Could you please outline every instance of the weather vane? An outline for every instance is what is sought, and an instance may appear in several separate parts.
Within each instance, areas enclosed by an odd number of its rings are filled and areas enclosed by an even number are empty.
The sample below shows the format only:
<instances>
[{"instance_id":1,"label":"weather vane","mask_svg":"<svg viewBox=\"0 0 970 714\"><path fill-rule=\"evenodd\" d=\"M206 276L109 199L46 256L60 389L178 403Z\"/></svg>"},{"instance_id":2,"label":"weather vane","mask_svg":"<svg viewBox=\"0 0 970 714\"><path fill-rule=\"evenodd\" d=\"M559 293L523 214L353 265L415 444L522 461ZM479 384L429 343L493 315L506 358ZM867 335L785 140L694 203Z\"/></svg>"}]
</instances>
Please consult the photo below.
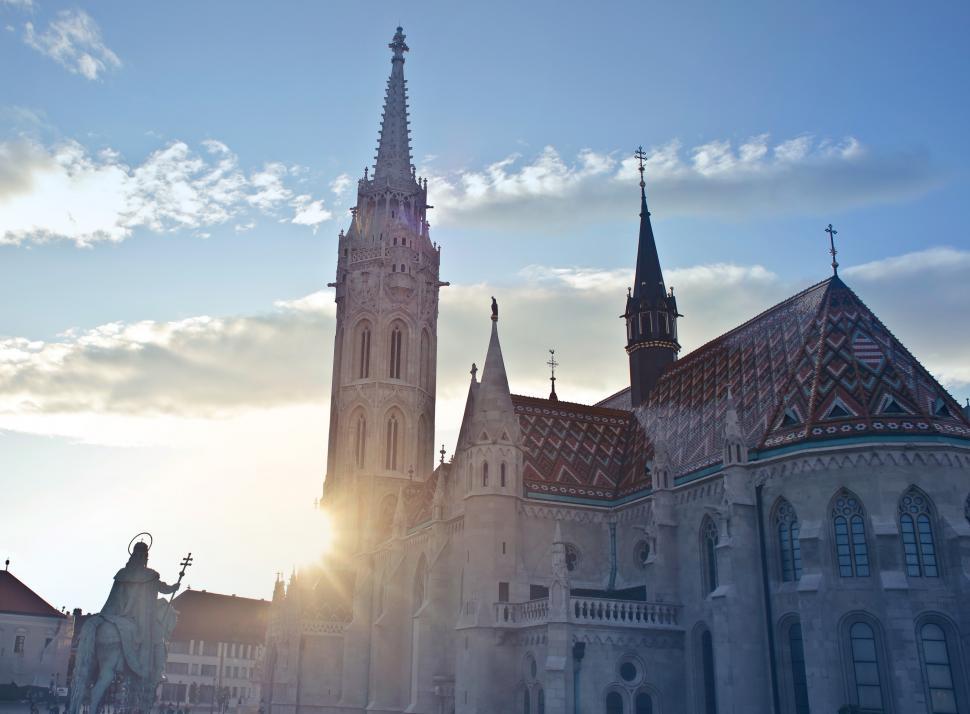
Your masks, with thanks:
<instances>
[{"instance_id":1,"label":"weather vane","mask_svg":"<svg viewBox=\"0 0 970 714\"><path fill-rule=\"evenodd\" d=\"M830 223L824 231L829 234L830 242L830 253L832 257L832 262L833 274L837 276L838 265L839 265L836 259L837 251L834 242L834 236L838 234L838 231L834 229L832 224Z\"/></svg>"},{"instance_id":2,"label":"weather vane","mask_svg":"<svg viewBox=\"0 0 970 714\"><path fill-rule=\"evenodd\" d=\"M551 373L550 379L551 383L551 391L549 399L553 401L558 401L558 397L556 393L555 386L556 377L555 376L555 369L559 364L555 357L555 349L549 349L550 357L546 364L550 367Z\"/></svg>"}]
</instances>

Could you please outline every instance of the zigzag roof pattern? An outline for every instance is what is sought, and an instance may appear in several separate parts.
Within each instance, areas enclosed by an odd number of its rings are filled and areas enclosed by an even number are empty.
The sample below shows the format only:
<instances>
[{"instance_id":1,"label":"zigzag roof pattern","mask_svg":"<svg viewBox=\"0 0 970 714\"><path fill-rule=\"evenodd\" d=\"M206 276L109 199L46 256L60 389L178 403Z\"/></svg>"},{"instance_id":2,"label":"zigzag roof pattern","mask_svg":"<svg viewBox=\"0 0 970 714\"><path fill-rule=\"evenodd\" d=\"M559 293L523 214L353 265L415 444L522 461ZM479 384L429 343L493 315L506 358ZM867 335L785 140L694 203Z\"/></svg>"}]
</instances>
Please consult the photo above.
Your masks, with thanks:
<instances>
[{"instance_id":1,"label":"zigzag roof pattern","mask_svg":"<svg viewBox=\"0 0 970 714\"><path fill-rule=\"evenodd\" d=\"M650 435L664 437L674 473L680 476L719 463L723 444L722 430L728 387L735 397L745 439L749 446L763 450L805 442L854 437L939 434L970 440L970 424L955 401L843 281L834 276L795 295L675 362L664 374L639 416Z\"/></svg>"}]
</instances>

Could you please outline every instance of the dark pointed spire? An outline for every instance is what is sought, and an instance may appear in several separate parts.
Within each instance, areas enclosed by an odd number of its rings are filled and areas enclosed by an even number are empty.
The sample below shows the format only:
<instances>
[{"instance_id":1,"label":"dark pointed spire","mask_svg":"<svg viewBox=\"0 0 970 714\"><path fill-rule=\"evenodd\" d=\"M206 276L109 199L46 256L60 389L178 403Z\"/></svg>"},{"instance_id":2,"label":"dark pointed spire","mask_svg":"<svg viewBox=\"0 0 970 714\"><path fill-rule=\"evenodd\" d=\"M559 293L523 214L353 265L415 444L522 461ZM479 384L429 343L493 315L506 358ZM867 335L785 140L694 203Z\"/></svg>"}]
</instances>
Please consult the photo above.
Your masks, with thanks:
<instances>
[{"instance_id":1,"label":"dark pointed spire","mask_svg":"<svg viewBox=\"0 0 970 714\"><path fill-rule=\"evenodd\" d=\"M402 28L398 27L389 47L392 51L392 71L388 81L374 174L375 182L386 182L410 186L414 182L409 132L408 110L406 84L403 73L404 53L409 51Z\"/></svg>"},{"instance_id":2,"label":"dark pointed spire","mask_svg":"<svg viewBox=\"0 0 970 714\"><path fill-rule=\"evenodd\" d=\"M641 145L635 153L640 174L641 201L639 233L634 287L628 292L624 317L627 325L627 350L630 362L632 404L635 408L645 401L664 370L675 359L680 346L677 340L677 320L679 316L672 288L668 292L665 286L645 194L644 165L646 154Z\"/></svg>"}]
</instances>

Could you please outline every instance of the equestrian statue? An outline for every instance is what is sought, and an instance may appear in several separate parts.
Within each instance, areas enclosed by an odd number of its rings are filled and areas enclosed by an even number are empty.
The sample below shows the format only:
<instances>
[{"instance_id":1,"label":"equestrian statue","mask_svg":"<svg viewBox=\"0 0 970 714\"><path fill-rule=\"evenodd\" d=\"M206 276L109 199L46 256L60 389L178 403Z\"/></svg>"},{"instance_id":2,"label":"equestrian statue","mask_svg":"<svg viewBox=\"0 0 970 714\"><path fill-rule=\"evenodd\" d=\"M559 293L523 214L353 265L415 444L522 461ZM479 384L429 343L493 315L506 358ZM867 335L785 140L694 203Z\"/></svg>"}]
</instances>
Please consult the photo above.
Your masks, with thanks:
<instances>
[{"instance_id":1,"label":"equestrian statue","mask_svg":"<svg viewBox=\"0 0 970 714\"><path fill-rule=\"evenodd\" d=\"M89 696L89 714L97 714L108 688L117 678L121 685L121 711L147 713L151 710L166 661L166 644L176 624L177 614L169 600L158 598L159 594L173 594L178 591L186 569L191 563L191 553L184 559L178 581L172 585L164 583L157 572L147 567L150 542L131 540L128 562L116 575L109 595L101 611L85 620L80 632L72 681L68 714L80 714L85 699Z\"/></svg>"}]
</instances>

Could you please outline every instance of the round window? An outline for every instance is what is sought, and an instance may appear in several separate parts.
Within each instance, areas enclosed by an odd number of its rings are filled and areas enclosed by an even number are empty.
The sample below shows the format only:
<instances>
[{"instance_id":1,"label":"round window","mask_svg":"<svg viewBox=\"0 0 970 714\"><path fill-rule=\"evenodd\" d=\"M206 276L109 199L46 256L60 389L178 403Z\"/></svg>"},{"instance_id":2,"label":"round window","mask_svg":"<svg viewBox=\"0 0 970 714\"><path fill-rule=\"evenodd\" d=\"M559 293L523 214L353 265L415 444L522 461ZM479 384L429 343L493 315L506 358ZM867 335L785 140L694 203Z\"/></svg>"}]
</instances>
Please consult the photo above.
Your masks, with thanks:
<instances>
[{"instance_id":1,"label":"round window","mask_svg":"<svg viewBox=\"0 0 970 714\"><path fill-rule=\"evenodd\" d=\"M637 669L635 664L629 661L625 661L620 665L619 672L622 679L627 682L633 682L637 677Z\"/></svg>"},{"instance_id":2,"label":"round window","mask_svg":"<svg viewBox=\"0 0 970 714\"><path fill-rule=\"evenodd\" d=\"M639 541L635 547L635 553L636 561L642 566L647 564L651 554L649 542L645 541Z\"/></svg>"}]
</instances>

